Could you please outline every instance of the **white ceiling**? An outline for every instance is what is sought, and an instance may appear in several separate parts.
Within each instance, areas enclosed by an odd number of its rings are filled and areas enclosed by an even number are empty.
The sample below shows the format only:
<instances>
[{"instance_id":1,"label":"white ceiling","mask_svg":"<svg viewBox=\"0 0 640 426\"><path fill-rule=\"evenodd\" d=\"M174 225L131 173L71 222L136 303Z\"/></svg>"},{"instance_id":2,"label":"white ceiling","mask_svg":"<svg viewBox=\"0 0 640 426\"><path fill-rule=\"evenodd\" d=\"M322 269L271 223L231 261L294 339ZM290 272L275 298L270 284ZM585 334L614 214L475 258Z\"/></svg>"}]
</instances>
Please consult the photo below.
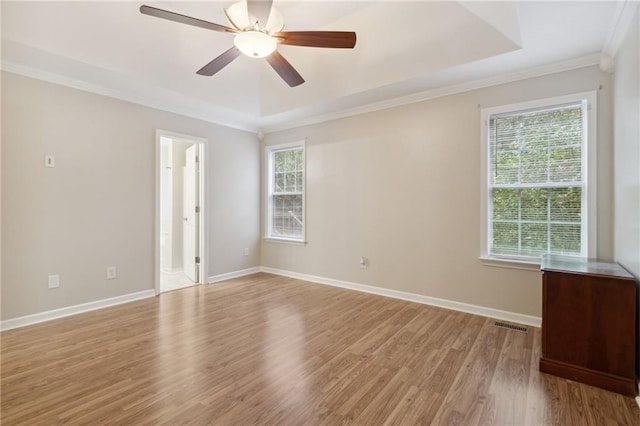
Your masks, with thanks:
<instances>
[{"instance_id":1,"label":"white ceiling","mask_svg":"<svg viewBox=\"0 0 640 426\"><path fill-rule=\"evenodd\" d=\"M267 130L330 116L338 111L356 111L372 104L382 105L420 93L565 61L575 64L595 63L619 17L621 8L619 2L541 2L325 1L297 1L275 0L274 5L284 14L285 30L355 30L358 39L355 49L326 49L280 46L279 50L307 81L297 88L289 88L263 59L255 59L242 56L212 77L199 76L194 72L233 45L232 36L139 14L138 7L145 4L226 25L223 9L234 1L182 2L141 1L137 2L2 2L2 69L37 77L232 126L252 130Z\"/></svg>"}]
</instances>

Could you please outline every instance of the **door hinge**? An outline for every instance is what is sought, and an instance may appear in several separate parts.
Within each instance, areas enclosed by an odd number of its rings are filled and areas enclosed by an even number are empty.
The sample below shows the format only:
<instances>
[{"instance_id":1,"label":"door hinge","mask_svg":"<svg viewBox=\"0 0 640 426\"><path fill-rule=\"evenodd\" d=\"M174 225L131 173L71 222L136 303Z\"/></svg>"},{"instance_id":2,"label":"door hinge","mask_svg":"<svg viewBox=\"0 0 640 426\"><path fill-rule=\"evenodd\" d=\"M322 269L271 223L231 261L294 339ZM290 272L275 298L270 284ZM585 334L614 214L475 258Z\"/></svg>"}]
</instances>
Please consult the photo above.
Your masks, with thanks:
<instances>
[{"instance_id":1,"label":"door hinge","mask_svg":"<svg viewBox=\"0 0 640 426\"><path fill-rule=\"evenodd\" d=\"M197 154L195 157L195 162L198 163L199 161L199 157Z\"/></svg>"},{"instance_id":2,"label":"door hinge","mask_svg":"<svg viewBox=\"0 0 640 426\"><path fill-rule=\"evenodd\" d=\"M200 213L200 206L195 206L195 213Z\"/></svg>"},{"instance_id":3,"label":"door hinge","mask_svg":"<svg viewBox=\"0 0 640 426\"><path fill-rule=\"evenodd\" d=\"M201 257L197 256L195 258L195 263L198 264L200 263L200 258Z\"/></svg>"}]
</instances>

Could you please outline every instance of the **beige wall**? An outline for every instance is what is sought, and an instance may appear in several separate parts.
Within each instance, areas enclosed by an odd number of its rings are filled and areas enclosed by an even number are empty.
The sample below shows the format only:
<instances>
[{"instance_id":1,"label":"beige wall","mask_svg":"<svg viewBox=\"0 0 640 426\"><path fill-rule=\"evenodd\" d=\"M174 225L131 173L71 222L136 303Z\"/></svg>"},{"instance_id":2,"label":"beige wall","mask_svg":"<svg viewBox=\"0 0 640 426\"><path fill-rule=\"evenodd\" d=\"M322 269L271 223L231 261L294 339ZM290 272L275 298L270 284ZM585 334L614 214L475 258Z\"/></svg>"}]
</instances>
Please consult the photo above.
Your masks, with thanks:
<instances>
[{"instance_id":1,"label":"beige wall","mask_svg":"<svg viewBox=\"0 0 640 426\"><path fill-rule=\"evenodd\" d=\"M614 141L615 165L614 186L615 208L615 259L640 280L640 8L621 47L616 55L614 81L615 95ZM640 341L638 341L637 353L640 353ZM637 371L640 372L640 360L637 364ZM640 328L640 316L638 319Z\"/></svg>"},{"instance_id":2,"label":"beige wall","mask_svg":"<svg viewBox=\"0 0 640 426\"><path fill-rule=\"evenodd\" d=\"M640 29L638 12L626 38L616 57L614 83L615 81L615 118L614 123L615 145L615 256L618 261L637 277L640 277L640 63Z\"/></svg>"},{"instance_id":3,"label":"beige wall","mask_svg":"<svg viewBox=\"0 0 640 426\"><path fill-rule=\"evenodd\" d=\"M541 280L539 272L483 266L478 259L480 252L480 106L487 107L586 91L599 90L598 151L598 250L601 257L613 257L611 193L612 177L611 78L595 66L483 89L386 110L269 134L264 138L267 145L307 139L307 246L300 246L269 242L262 242L262 265L281 269L419 294L536 316L541 316ZM368 269L359 269L359 256L367 256L371 262Z\"/></svg>"},{"instance_id":4,"label":"beige wall","mask_svg":"<svg viewBox=\"0 0 640 426\"><path fill-rule=\"evenodd\" d=\"M11 74L2 74L2 320L153 288L154 201L155 193L155 132L158 128L210 139L207 149L209 271L209 276L261 265L540 316L540 278L537 272L482 266L478 260L480 239L480 108L597 89L599 85L598 210L599 257L613 257L612 182L612 84L610 76L592 67L488 88L400 107L266 135L266 145L307 139L307 246L261 242L259 238L259 150L253 134ZM61 288L48 291L45 278L51 273L61 274ZM104 269L110 265L118 266L118 280L106 281ZM56 155L56 169L43 167L44 154ZM369 257L369 269L359 269L359 256ZM243 247L250 247L250 257L243 257Z\"/></svg>"},{"instance_id":5,"label":"beige wall","mask_svg":"<svg viewBox=\"0 0 640 426\"><path fill-rule=\"evenodd\" d=\"M206 152L209 211L206 218L209 245L209 277L258 265L259 211L259 148L255 134L208 123L73 89L7 73L2 73L2 320L154 288L155 133L157 128L209 139ZM61 286L57 289L47 290L47 275L56 273L61 275ZM105 268L111 265L118 266L118 279L105 280ZM56 156L56 168L44 168L45 154ZM250 257L243 256L243 247L253 248Z\"/></svg>"},{"instance_id":6,"label":"beige wall","mask_svg":"<svg viewBox=\"0 0 640 426\"><path fill-rule=\"evenodd\" d=\"M2 268L2 243L3 239L2 234L2 181L2 140L1 128L0 130L0 321L2 318L2 308L3 300L1 288L3 287L2 282L2 275L3 277ZM0 100L2 97L2 79L3 77L2 72L0 72ZM0 102L0 129L2 125L2 102ZM2 7L0 4L0 16Z\"/></svg>"}]
</instances>

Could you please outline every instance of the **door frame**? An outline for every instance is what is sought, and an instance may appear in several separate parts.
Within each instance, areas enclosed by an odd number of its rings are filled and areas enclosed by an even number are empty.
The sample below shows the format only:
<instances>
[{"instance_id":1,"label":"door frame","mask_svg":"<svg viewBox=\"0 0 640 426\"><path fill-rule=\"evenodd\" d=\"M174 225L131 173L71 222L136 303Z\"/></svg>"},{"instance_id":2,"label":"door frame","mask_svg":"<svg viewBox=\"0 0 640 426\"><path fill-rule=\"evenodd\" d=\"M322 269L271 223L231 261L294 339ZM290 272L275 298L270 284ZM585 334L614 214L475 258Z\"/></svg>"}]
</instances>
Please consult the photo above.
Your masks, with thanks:
<instances>
[{"instance_id":1,"label":"door frame","mask_svg":"<svg viewBox=\"0 0 640 426\"><path fill-rule=\"evenodd\" d=\"M208 272L207 256L209 244L206 235L207 224L206 215L208 211L206 192L206 147L208 139L160 129L156 129L155 152L155 211L154 234L154 286L156 295L160 294L160 211L161 207L160 202L161 150L161 137L173 139L177 139L199 145L198 155L199 157L199 192L198 197L200 208L198 219L199 223L199 251L200 261L198 275L199 280L196 284L206 284L208 281L207 270Z\"/></svg>"}]
</instances>

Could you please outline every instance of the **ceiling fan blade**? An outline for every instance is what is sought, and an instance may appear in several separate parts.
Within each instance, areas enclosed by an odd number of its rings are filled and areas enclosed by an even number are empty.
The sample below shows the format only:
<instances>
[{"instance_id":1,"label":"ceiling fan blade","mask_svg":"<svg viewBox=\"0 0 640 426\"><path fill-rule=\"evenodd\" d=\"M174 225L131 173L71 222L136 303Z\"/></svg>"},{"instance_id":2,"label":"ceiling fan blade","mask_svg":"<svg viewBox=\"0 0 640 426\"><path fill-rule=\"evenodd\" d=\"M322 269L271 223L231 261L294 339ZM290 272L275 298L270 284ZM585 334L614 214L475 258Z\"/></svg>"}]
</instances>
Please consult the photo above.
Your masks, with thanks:
<instances>
[{"instance_id":1,"label":"ceiling fan blade","mask_svg":"<svg viewBox=\"0 0 640 426\"><path fill-rule=\"evenodd\" d=\"M218 72L238 57L241 53L237 47L233 46L233 47L229 49L214 59L199 70L198 69L197 74L205 76L211 76Z\"/></svg>"},{"instance_id":2,"label":"ceiling fan blade","mask_svg":"<svg viewBox=\"0 0 640 426\"><path fill-rule=\"evenodd\" d=\"M280 44L312 47L335 48L353 48L356 43L356 33L343 31L295 31L291 32L283 32L275 33L273 36L279 39Z\"/></svg>"},{"instance_id":3,"label":"ceiling fan blade","mask_svg":"<svg viewBox=\"0 0 640 426\"><path fill-rule=\"evenodd\" d=\"M266 57L267 61L272 67L280 76L290 87L295 87L305 82L305 81L301 76L287 60L276 50L270 55Z\"/></svg>"},{"instance_id":4,"label":"ceiling fan blade","mask_svg":"<svg viewBox=\"0 0 640 426\"><path fill-rule=\"evenodd\" d=\"M249 18L253 17L259 22L261 27L266 27L271 12L273 0L247 0L247 10ZM252 25L256 23L253 21Z\"/></svg>"},{"instance_id":5,"label":"ceiling fan blade","mask_svg":"<svg viewBox=\"0 0 640 426\"><path fill-rule=\"evenodd\" d=\"M143 14L185 24L215 31L237 33L236 29L217 24L188 16L165 10L145 5L140 6L140 12Z\"/></svg>"}]
</instances>

